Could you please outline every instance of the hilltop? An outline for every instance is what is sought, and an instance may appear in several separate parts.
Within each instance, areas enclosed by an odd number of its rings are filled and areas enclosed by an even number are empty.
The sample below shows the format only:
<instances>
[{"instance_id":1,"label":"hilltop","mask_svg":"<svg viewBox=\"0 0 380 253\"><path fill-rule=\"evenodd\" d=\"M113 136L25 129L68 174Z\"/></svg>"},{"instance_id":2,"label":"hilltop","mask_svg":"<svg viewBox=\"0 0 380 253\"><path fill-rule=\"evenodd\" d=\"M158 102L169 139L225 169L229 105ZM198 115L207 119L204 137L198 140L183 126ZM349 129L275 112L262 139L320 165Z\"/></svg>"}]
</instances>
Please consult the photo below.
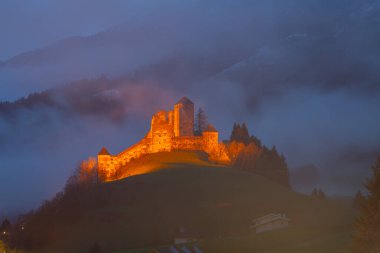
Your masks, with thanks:
<instances>
[{"instance_id":1,"label":"hilltop","mask_svg":"<svg viewBox=\"0 0 380 253\"><path fill-rule=\"evenodd\" d=\"M36 230L43 235L45 231L49 236L48 244L42 247L41 252L86 252L97 242L106 252L110 252L138 248L148 249L154 246L171 244L180 227L185 227L193 236L202 239L201 246L207 248L209 252L216 252L221 238L231 238L225 242L247 241L243 238L257 238L249 228L252 219L273 212L286 213L291 220L291 233L284 241L291 243L298 235L303 234L302 240L311 240L317 233L329 236L345 231L350 227L351 218L345 207L331 201L321 200L300 194L255 174L245 172L229 166L218 165L208 162L204 153L196 152L172 152L145 155L134 162L135 169L148 168L147 173L101 184L93 188L81 188L75 191L68 191L61 197L42 208L43 222L35 222L35 226L41 226ZM245 252L244 250L234 246L237 252ZM25 233L31 228L26 224ZM345 246L346 240L337 247ZM72 204L65 209L65 203ZM232 239L237 237L244 239Z\"/></svg>"},{"instance_id":2,"label":"hilltop","mask_svg":"<svg viewBox=\"0 0 380 253\"><path fill-rule=\"evenodd\" d=\"M151 120L151 126L149 131L142 140L126 149L117 155L111 155L104 146L98 154L98 159L97 163L98 169L98 174L101 180L108 181L116 179L122 179L124 174L128 174L129 162L144 155L160 152L186 151L200 151L208 154L208 159L217 162L226 163L230 163L231 159L226 146L223 142L219 142L219 134L215 127L208 123L207 117L201 108L195 116L195 105L188 97L183 97L174 105L173 110L168 111L162 110L154 114Z\"/></svg>"}]
</instances>

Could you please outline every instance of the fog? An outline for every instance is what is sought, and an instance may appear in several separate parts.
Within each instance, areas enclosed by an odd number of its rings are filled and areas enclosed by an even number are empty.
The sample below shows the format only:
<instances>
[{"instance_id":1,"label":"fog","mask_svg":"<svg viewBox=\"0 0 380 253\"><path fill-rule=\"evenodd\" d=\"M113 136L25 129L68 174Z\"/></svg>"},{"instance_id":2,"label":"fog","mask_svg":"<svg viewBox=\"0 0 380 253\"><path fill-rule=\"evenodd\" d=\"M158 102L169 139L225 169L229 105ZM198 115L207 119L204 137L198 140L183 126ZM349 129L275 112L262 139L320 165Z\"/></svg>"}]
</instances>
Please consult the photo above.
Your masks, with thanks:
<instances>
[{"instance_id":1,"label":"fog","mask_svg":"<svg viewBox=\"0 0 380 253\"><path fill-rule=\"evenodd\" d=\"M220 131L222 140L228 138L234 122L247 122L252 134L257 136L268 146L275 145L286 157L291 171L310 163L318 169L318 180L301 188L306 192L317 186L322 188L329 194L351 194L357 190L369 173L371 164L380 152L380 119L378 115L380 105L379 64L380 54L379 42L380 1L275 1L241 1L165 1L160 4L137 1L126 5L120 2L92 4L90 9L88 1L79 1L72 19L67 21L66 15L72 10L68 3L53 4L43 3L44 8L37 11L32 8L25 18L1 14L2 27L7 19L19 21L5 29L5 41L17 41L13 46L6 42L0 44L3 61L0 65L1 101L13 101L32 92L48 90L48 99L38 97L21 106L16 103L0 108L0 170L5 180L0 186L0 204L6 213L20 212L36 206L44 199L49 198L59 191L78 162L96 154L104 145L113 153L118 153L144 136L149 127L150 116L159 109L169 109L180 98L185 95L204 108L211 122ZM2 3L2 12L17 13L11 3ZM27 29L25 22L39 14L42 19ZM58 15L52 15L58 9L63 12Z\"/></svg>"}]
</instances>

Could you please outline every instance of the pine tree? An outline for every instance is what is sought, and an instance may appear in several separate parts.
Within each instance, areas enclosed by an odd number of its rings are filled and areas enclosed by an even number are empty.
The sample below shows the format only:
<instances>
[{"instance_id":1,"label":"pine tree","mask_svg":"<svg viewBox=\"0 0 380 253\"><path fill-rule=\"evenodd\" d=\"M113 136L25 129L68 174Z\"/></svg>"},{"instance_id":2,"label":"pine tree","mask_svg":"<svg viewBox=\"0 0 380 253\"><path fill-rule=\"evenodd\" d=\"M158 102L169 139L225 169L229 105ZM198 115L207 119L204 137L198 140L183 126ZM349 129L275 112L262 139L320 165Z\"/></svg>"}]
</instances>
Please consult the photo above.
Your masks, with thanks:
<instances>
[{"instance_id":1,"label":"pine tree","mask_svg":"<svg viewBox=\"0 0 380 253\"><path fill-rule=\"evenodd\" d=\"M281 184L290 188L291 188L290 182L289 179L289 171L285 156L282 153L279 157L280 161L280 180Z\"/></svg>"},{"instance_id":2,"label":"pine tree","mask_svg":"<svg viewBox=\"0 0 380 253\"><path fill-rule=\"evenodd\" d=\"M365 200L365 198L363 194L362 195L361 191L357 191L357 192L353 201L353 206L356 210L360 210L364 204Z\"/></svg>"},{"instance_id":3,"label":"pine tree","mask_svg":"<svg viewBox=\"0 0 380 253\"><path fill-rule=\"evenodd\" d=\"M239 126L241 125L235 122L233 126L233 127L230 138L231 143L233 141L238 141L239 137L238 138L240 130L241 127Z\"/></svg>"},{"instance_id":4,"label":"pine tree","mask_svg":"<svg viewBox=\"0 0 380 253\"><path fill-rule=\"evenodd\" d=\"M251 137L250 137L247 125L244 122L242 125L235 123L234 124L233 129L231 134L230 141L235 141L245 143L243 144L248 145L251 141Z\"/></svg>"},{"instance_id":5,"label":"pine tree","mask_svg":"<svg viewBox=\"0 0 380 253\"><path fill-rule=\"evenodd\" d=\"M1 240L5 243L7 243L9 238L9 234L11 230L12 224L11 226L11 222L7 219L4 219L2 223L1 222L0 231L0 240ZM2 252L1 250L0 252Z\"/></svg>"},{"instance_id":6,"label":"pine tree","mask_svg":"<svg viewBox=\"0 0 380 253\"><path fill-rule=\"evenodd\" d=\"M318 191L315 187L312 191L311 196L316 197L318 196Z\"/></svg>"},{"instance_id":7,"label":"pine tree","mask_svg":"<svg viewBox=\"0 0 380 253\"><path fill-rule=\"evenodd\" d=\"M317 194L318 198L322 199L326 199L326 193L325 195L324 191L321 190L323 189L318 189L318 190Z\"/></svg>"},{"instance_id":8,"label":"pine tree","mask_svg":"<svg viewBox=\"0 0 380 253\"><path fill-rule=\"evenodd\" d=\"M326 195L322 189L320 188L314 188L311 194L311 196L312 196L319 199L326 199Z\"/></svg>"},{"instance_id":9,"label":"pine tree","mask_svg":"<svg viewBox=\"0 0 380 253\"><path fill-rule=\"evenodd\" d=\"M289 172L286 161L284 156L279 154L275 146L271 149L269 149L265 146L261 144L261 142L257 137L249 135L248 127L244 122L242 125L234 123L230 138L230 141L228 147L232 160L235 166L246 171L260 175L280 184L280 185L291 188L289 180Z\"/></svg>"},{"instance_id":10,"label":"pine tree","mask_svg":"<svg viewBox=\"0 0 380 253\"><path fill-rule=\"evenodd\" d=\"M199 108L195 118L195 129L196 135L201 135L202 132L207 128L208 122L207 116L202 108Z\"/></svg>"},{"instance_id":11,"label":"pine tree","mask_svg":"<svg viewBox=\"0 0 380 253\"><path fill-rule=\"evenodd\" d=\"M364 198L362 206L360 209L360 213L355 225L355 234L353 240L353 252L358 253L375 253L380 252L380 155L372 168L373 175L371 179L367 180L365 186L368 192L368 196Z\"/></svg>"},{"instance_id":12,"label":"pine tree","mask_svg":"<svg viewBox=\"0 0 380 253\"><path fill-rule=\"evenodd\" d=\"M11 228L11 224L9 220L8 219L4 219L1 224L0 229L1 232L9 232Z\"/></svg>"},{"instance_id":13,"label":"pine tree","mask_svg":"<svg viewBox=\"0 0 380 253\"><path fill-rule=\"evenodd\" d=\"M241 141L247 145L249 143L250 139L250 137L247 125L244 122L241 127Z\"/></svg>"},{"instance_id":14,"label":"pine tree","mask_svg":"<svg viewBox=\"0 0 380 253\"><path fill-rule=\"evenodd\" d=\"M250 141L248 142L253 143L260 148L262 148L262 144L261 142L256 136L252 135L250 138Z\"/></svg>"}]
</instances>

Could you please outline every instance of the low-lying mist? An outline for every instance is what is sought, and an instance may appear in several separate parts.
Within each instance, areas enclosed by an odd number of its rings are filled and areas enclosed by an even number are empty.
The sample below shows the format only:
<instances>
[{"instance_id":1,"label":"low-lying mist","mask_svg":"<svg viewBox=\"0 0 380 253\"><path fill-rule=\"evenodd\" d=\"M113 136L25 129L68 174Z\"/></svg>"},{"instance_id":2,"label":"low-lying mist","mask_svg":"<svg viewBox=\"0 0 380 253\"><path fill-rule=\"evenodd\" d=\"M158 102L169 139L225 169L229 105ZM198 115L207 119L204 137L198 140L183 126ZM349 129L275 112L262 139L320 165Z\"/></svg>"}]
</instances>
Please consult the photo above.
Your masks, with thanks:
<instances>
[{"instance_id":1,"label":"low-lying mist","mask_svg":"<svg viewBox=\"0 0 380 253\"><path fill-rule=\"evenodd\" d=\"M377 115L380 104L379 79L380 58L378 21L380 10L379 1L289 1L241 1L193 1L187 5L163 8L91 36L68 38L34 51L21 54L0 63L0 100L13 102L0 104L0 172L5 179L0 186L1 213L22 212L37 205L44 199L49 198L62 188L67 178L80 161L96 154L104 145L113 153L118 153L144 136L149 127L151 117L157 110L168 109L182 96L187 96L206 111L210 122L215 125L223 139L228 139L234 122L246 122L251 132L269 146L275 145L286 157L291 171L297 171L293 180L300 190L308 192L315 187L321 187L329 194L351 194L357 190L369 173L369 168L380 150L380 120ZM300 170L310 164L316 168L316 177L307 184L299 181ZM25 99L16 99L35 91L42 92Z\"/></svg>"}]
</instances>

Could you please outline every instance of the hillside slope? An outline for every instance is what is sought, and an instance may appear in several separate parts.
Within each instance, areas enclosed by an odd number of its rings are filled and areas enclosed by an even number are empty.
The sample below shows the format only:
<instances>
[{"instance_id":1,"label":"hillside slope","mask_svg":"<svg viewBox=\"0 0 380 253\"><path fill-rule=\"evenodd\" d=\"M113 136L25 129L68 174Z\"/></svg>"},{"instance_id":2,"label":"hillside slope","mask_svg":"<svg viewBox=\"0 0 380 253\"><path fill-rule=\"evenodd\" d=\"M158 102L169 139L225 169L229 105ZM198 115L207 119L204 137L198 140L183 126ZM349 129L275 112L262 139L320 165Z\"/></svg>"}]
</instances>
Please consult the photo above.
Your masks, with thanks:
<instances>
[{"instance_id":1,"label":"hillside slope","mask_svg":"<svg viewBox=\"0 0 380 253\"><path fill-rule=\"evenodd\" d=\"M269 213L276 212L286 213L291 220L292 228L308 231L335 231L346 230L350 225L350 218L346 216L347 210L333 202L314 199L292 191L256 175L242 172L234 168L220 166L208 163L201 154L189 152L174 152L157 154L146 156L136 166L148 166L154 164L158 169L145 174L130 177L117 181L102 184L97 191L98 206L81 214L80 219L69 221L56 221L54 232L51 242L45 247L45 252L87 252L96 242L107 252L171 244L180 227L184 228L193 236L202 239L206 242L215 238L253 234L249 228L252 219ZM206 243L205 248L213 247Z\"/></svg>"}]
</instances>

